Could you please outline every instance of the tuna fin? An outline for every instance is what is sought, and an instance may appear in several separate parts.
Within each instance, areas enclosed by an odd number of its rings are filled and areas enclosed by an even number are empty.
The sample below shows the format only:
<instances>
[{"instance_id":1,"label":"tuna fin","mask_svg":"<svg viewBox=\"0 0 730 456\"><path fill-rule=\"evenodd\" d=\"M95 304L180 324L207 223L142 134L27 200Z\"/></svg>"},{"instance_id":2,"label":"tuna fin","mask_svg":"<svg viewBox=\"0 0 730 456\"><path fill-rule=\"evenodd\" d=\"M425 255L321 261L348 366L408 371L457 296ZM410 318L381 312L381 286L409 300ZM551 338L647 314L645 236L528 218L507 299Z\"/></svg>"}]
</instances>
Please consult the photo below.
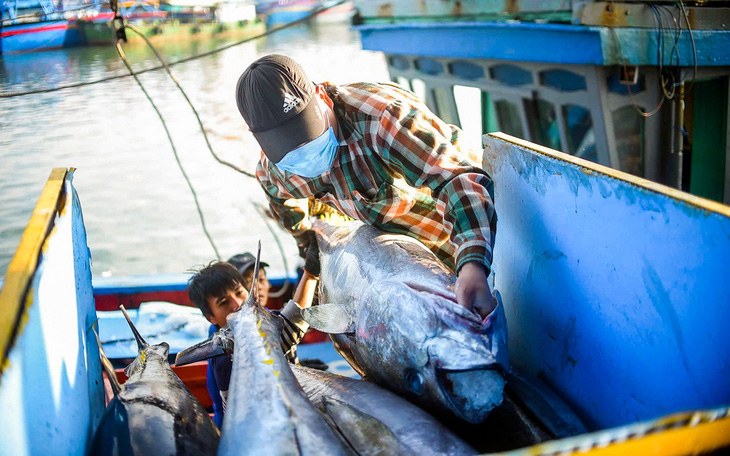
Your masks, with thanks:
<instances>
[{"instance_id":1,"label":"tuna fin","mask_svg":"<svg viewBox=\"0 0 730 456\"><path fill-rule=\"evenodd\" d=\"M176 355L175 366L181 366L204 360L225 354L223 347L219 344L215 333L209 338L181 351Z\"/></svg>"},{"instance_id":2,"label":"tuna fin","mask_svg":"<svg viewBox=\"0 0 730 456\"><path fill-rule=\"evenodd\" d=\"M361 455L370 454L384 455L388 454L397 455L414 455L412 451L402 443L394 433L384 423L370 415L359 410L344 402L325 396L323 400L324 409L329 422L343 437L356 453Z\"/></svg>"},{"instance_id":3,"label":"tuna fin","mask_svg":"<svg viewBox=\"0 0 730 456\"><path fill-rule=\"evenodd\" d=\"M346 310L344 306L337 304L321 304L303 310L302 313L305 320L311 327L323 332L333 334L354 332L354 324L352 316Z\"/></svg>"},{"instance_id":4,"label":"tuna fin","mask_svg":"<svg viewBox=\"0 0 730 456\"><path fill-rule=\"evenodd\" d=\"M94 322L92 329L96 338L97 343L101 360L102 367L106 373L110 383L113 390L114 395L117 396L121 390L121 385L119 382L112 364L105 354L98 334L96 328L98 320Z\"/></svg>"}]
</instances>

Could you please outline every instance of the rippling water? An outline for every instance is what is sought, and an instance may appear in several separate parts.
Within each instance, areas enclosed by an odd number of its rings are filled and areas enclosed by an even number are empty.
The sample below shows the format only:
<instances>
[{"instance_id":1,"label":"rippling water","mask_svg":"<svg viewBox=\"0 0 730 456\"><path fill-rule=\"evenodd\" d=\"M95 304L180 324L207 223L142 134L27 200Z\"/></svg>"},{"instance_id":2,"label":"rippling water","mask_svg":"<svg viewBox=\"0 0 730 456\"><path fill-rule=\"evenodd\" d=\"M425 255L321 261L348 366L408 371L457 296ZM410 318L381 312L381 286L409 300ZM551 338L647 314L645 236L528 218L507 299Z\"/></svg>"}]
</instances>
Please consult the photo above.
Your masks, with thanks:
<instances>
[{"instance_id":1,"label":"rippling water","mask_svg":"<svg viewBox=\"0 0 730 456\"><path fill-rule=\"evenodd\" d=\"M54 167L77 167L73 180L80 197L93 263L93 275L120 275L181 272L214 259L214 252L204 236L191 194L174 159L173 152L158 117L132 77L51 93L0 99L0 272L3 276L47 178ZM360 50L359 34L342 24L294 28L203 58L171 67L198 111L217 155L252 172L259 155L258 146L238 113L233 95L237 79L250 62L263 55L278 51L299 60L315 82L327 80L335 84L356 81L380 81L388 78L383 54ZM209 153L192 111L164 70L145 73L139 77L164 116L183 165L197 191L210 232L224 258L243 251L254 251L257 239L262 239L263 255L274 273L283 273L283 264L273 236L253 205L266 202L258 183L216 162ZM90 47L7 56L0 63L0 93L17 92L97 79L127 72L113 47ZM158 46L169 61L210 50L222 42L190 41ZM126 52L136 70L157 64L154 55L142 45L127 45ZM292 239L272 223L287 252L290 270L296 261L296 249Z\"/></svg>"}]
</instances>

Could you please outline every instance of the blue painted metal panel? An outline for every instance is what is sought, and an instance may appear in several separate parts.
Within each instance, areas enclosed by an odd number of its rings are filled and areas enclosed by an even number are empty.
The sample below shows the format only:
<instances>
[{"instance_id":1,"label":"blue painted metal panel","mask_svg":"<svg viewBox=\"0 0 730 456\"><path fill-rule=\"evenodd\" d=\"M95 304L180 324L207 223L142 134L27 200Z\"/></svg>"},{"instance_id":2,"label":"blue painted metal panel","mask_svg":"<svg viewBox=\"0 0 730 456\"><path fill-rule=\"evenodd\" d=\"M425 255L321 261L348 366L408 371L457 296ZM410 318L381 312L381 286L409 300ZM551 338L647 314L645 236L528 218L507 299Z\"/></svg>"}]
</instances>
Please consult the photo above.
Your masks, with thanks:
<instances>
[{"instance_id":1,"label":"blue painted metal panel","mask_svg":"<svg viewBox=\"0 0 730 456\"><path fill-rule=\"evenodd\" d=\"M44 243L27 297L28 308L23 325L8 356L9 365L3 376L0 386L0 438L2 454L85 455L96 427L105 408L98 348L92 329L96 316L92 294L89 254L79 201L72 186L70 172L65 183L65 198L50 233Z\"/></svg>"},{"instance_id":2,"label":"blue painted metal panel","mask_svg":"<svg viewBox=\"0 0 730 456\"><path fill-rule=\"evenodd\" d=\"M620 425L685 410L706 409L730 404L730 344L726 333L730 317L730 278L727 267L730 256L730 208L717 212L663 192L650 190L650 182L628 176L625 181L596 171L597 165L580 166L563 159L570 156L554 152L558 159L492 136L486 136L484 164L495 180L495 200L499 221L493 264L497 288L501 291L508 320L510 357L516 369L541 378L551 385L593 429Z\"/></svg>"},{"instance_id":3,"label":"blue painted metal panel","mask_svg":"<svg viewBox=\"0 0 730 456\"><path fill-rule=\"evenodd\" d=\"M168 274L142 275L138 276L104 277L93 277L93 284L94 294L99 295L125 294L162 291L183 291L187 289L188 281L192 275L191 273L170 273ZM283 276L273 276L268 279L272 286L281 286L287 278ZM288 278L292 283L296 283L298 279L295 275Z\"/></svg>"},{"instance_id":4,"label":"blue painted metal panel","mask_svg":"<svg viewBox=\"0 0 730 456\"><path fill-rule=\"evenodd\" d=\"M639 65L657 65L657 46L660 36L655 29L621 28L557 24L485 22L405 23L365 25L356 27L361 33L363 49L381 51L387 54L418 55L453 58L475 58L569 64L613 65L625 63ZM725 30L693 31L697 52L698 66L717 66L730 64L730 31ZM678 42L680 66L693 66L694 58L689 33L684 32ZM664 63L668 66L675 40L664 38Z\"/></svg>"}]
</instances>

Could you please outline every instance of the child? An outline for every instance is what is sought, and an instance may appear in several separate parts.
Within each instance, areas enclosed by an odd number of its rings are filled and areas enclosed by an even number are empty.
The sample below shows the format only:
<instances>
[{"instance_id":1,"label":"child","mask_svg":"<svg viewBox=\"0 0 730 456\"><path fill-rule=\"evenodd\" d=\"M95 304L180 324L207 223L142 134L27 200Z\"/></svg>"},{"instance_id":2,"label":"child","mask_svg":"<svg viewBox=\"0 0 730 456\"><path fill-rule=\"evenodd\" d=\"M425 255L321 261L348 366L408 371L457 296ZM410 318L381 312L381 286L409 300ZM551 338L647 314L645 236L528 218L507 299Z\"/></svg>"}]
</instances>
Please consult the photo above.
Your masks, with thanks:
<instances>
[{"instance_id":1,"label":"child","mask_svg":"<svg viewBox=\"0 0 730 456\"><path fill-rule=\"evenodd\" d=\"M242 276L234 266L226 262L214 261L196 273L190 280L188 286L188 294L190 299L213 325L212 332L226 325L226 318L229 314L238 310L248 297L248 291L244 288ZM232 359L228 356L219 356L209 360L208 373L208 388L214 403L214 421L220 428L225 410L232 365ZM284 352L290 362L297 363L296 346L308 328L301 316L301 308L291 299L278 314L283 317L284 327L280 341ZM301 293L295 293L295 298L301 299ZM308 308L312 298L305 304ZM303 286L300 281L299 292Z\"/></svg>"}]
</instances>

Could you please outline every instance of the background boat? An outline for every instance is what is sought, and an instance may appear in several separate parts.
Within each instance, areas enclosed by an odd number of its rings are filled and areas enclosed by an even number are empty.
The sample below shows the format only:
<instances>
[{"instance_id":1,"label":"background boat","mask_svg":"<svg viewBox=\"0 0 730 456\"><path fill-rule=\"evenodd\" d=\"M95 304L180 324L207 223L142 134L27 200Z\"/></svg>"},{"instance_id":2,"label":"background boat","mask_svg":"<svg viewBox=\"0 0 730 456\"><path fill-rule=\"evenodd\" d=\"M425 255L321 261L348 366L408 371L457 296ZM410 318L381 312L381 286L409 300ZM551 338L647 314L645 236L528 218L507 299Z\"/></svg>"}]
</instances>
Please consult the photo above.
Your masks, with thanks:
<instances>
[{"instance_id":1,"label":"background boat","mask_svg":"<svg viewBox=\"0 0 730 456\"><path fill-rule=\"evenodd\" d=\"M81 44L84 40L76 24L66 18L62 9L57 9L55 3L50 0L7 0L0 3L0 54L14 54L31 51L73 46Z\"/></svg>"},{"instance_id":2,"label":"background boat","mask_svg":"<svg viewBox=\"0 0 730 456\"><path fill-rule=\"evenodd\" d=\"M314 0L262 0L257 2L256 9L257 14L260 15L268 26L282 24L302 19L307 16L315 9L319 6L319 2Z\"/></svg>"},{"instance_id":3,"label":"background boat","mask_svg":"<svg viewBox=\"0 0 730 456\"><path fill-rule=\"evenodd\" d=\"M265 31L265 25L257 20L254 3L243 1L173 1L167 2L151 3L145 8L131 8L136 4L130 3L129 8L122 12L128 23L134 26L154 42L182 40L193 38L207 39L212 38L237 38L259 34ZM110 44L116 42L112 26L113 13L103 6L97 10L88 11L78 17L77 21L87 44ZM143 39L135 33L128 31L126 35L128 41L142 43Z\"/></svg>"}]
</instances>

